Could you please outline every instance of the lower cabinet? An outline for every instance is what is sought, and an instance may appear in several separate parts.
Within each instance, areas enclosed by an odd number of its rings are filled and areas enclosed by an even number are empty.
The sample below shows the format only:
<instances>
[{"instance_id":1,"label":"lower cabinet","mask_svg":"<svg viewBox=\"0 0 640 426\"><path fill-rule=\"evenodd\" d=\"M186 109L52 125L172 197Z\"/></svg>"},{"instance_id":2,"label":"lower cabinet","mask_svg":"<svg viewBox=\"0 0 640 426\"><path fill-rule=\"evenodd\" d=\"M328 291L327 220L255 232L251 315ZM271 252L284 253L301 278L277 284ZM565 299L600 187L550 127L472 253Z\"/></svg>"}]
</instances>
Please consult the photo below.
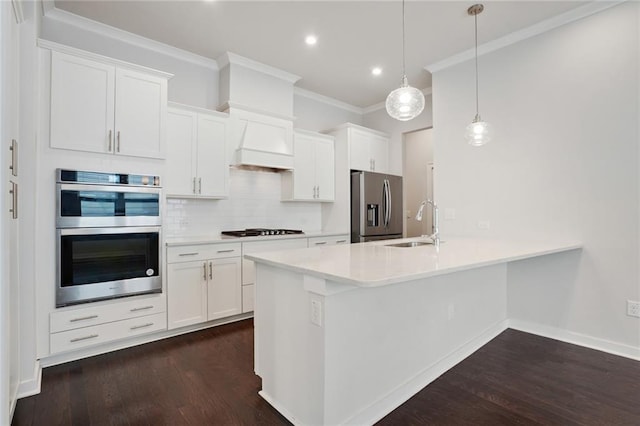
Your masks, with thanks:
<instances>
[{"instance_id":1,"label":"lower cabinet","mask_svg":"<svg viewBox=\"0 0 640 426\"><path fill-rule=\"evenodd\" d=\"M69 351L167 329L166 300L164 294L154 294L93 303L77 307L76 306L61 308L50 314L49 320L50 328L50 354L54 354Z\"/></svg>"},{"instance_id":2,"label":"lower cabinet","mask_svg":"<svg viewBox=\"0 0 640 426\"><path fill-rule=\"evenodd\" d=\"M308 239L308 247L315 247L327 245L350 244L350 235L346 234L342 235L326 236L316 237L312 237Z\"/></svg>"},{"instance_id":3,"label":"lower cabinet","mask_svg":"<svg viewBox=\"0 0 640 426\"><path fill-rule=\"evenodd\" d=\"M173 329L242 313L241 252L241 244L214 244L192 245L173 247L167 248L167 284L168 328Z\"/></svg>"}]
</instances>

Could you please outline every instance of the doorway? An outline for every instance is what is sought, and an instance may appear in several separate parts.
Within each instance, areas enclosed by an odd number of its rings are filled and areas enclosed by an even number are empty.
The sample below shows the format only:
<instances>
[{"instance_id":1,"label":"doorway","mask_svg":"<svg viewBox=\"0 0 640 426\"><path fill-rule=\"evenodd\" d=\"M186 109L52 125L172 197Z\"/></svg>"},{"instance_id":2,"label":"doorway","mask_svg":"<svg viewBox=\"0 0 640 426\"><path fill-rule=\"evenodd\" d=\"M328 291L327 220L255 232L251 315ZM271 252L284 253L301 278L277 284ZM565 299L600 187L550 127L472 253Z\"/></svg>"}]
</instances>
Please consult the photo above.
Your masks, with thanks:
<instances>
[{"instance_id":1,"label":"doorway","mask_svg":"<svg viewBox=\"0 0 640 426\"><path fill-rule=\"evenodd\" d=\"M428 128L405 133L403 137L403 164L405 212L405 237L418 237L422 235L430 235L433 231L433 219L431 206L425 206L422 221L417 221L415 217L421 203L427 199L433 200L434 194L434 162L432 132L433 128Z\"/></svg>"}]
</instances>

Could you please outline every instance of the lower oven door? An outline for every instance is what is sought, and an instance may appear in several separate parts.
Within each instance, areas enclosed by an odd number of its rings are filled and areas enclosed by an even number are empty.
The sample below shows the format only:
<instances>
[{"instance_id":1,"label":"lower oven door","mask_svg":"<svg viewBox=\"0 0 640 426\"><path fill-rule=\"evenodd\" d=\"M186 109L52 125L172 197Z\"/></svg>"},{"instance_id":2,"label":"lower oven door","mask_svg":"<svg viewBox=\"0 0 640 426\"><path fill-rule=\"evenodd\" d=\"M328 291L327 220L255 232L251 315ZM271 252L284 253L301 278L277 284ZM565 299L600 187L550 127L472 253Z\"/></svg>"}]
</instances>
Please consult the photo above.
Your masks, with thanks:
<instances>
[{"instance_id":1,"label":"lower oven door","mask_svg":"<svg viewBox=\"0 0 640 426\"><path fill-rule=\"evenodd\" d=\"M58 259L56 301L56 307L107 299L149 293L158 293L162 291L161 268L160 227L124 227L122 228L78 228L57 230L57 255Z\"/></svg>"}]
</instances>

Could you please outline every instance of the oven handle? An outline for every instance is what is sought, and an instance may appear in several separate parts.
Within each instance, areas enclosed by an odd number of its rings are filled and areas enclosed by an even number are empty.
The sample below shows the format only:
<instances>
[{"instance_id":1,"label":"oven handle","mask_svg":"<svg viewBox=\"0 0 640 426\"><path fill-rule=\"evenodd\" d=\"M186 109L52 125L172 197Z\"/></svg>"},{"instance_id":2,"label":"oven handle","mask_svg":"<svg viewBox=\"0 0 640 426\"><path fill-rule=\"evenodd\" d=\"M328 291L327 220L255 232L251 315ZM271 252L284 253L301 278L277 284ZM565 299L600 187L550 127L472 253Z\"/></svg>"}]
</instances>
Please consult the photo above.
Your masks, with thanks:
<instances>
[{"instance_id":1,"label":"oven handle","mask_svg":"<svg viewBox=\"0 0 640 426\"><path fill-rule=\"evenodd\" d=\"M162 228L158 226L150 227L140 227L133 226L129 227L106 227L84 228L61 228L57 230L60 236L75 235L84 235L107 234L119 234L142 233L159 233Z\"/></svg>"},{"instance_id":2,"label":"oven handle","mask_svg":"<svg viewBox=\"0 0 640 426\"><path fill-rule=\"evenodd\" d=\"M132 186L110 185L84 184L68 183L56 183L58 193L63 190L77 191L108 192L146 193L152 193L161 194L161 187L145 186Z\"/></svg>"}]
</instances>

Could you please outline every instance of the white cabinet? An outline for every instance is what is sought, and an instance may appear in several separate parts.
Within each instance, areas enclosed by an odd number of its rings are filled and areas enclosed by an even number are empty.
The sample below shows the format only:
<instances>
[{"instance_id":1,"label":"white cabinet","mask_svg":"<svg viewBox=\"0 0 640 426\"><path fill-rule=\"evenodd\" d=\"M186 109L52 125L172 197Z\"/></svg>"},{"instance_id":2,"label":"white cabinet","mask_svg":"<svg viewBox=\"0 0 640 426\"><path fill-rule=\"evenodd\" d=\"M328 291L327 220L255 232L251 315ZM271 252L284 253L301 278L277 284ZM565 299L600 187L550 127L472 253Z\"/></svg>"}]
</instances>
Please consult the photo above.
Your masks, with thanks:
<instances>
[{"instance_id":1,"label":"white cabinet","mask_svg":"<svg viewBox=\"0 0 640 426\"><path fill-rule=\"evenodd\" d=\"M228 120L225 114L191 108L173 106L168 110L166 176L164 184L167 197L191 197L222 198L228 196L228 164L226 150L226 144L228 132Z\"/></svg>"},{"instance_id":2,"label":"white cabinet","mask_svg":"<svg viewBox=\"0 0 640 426\"><path fill-rule=\"evenodd\" d=\"M134 336L160 331L167 329L166 299L164 294L154 294L94 303L80 307L74 307L61 308L50 314L49 320L50 328L50 354L54 354L82 348Z\"/></svg>"},{"instance_id":3,"label":"white cabinet","mask_svg":"<svg viewBox=\"0 0 640 426\"><path fill-rule=\"evenodd\" d=\"M153 158L164 158L164 149L168 74L146 69L142 71L121 64L107 63L92 59L90 53L85 57L54 51L51 57L50 147L101 153L106 153Z\"/></svg>"},{"instance_id":4,"label":"white cabinet","mask_svg":"<svg viewBox=\"0 0 640 426\"><path fill-rule=\"evenodd\" d=\"M350 237L347 233L343 235L324 236L316 237L312 237L308 239L308 247L315 247L331 245L346 244L350 244Z\"/></svg>"},{"instance_id":5,"label":"white cabinet","mask_svg":"<svg viewBox=\"0 0 640 426\"><path fill-rule=\"evenodd\" d=\"M240 256L241 252L241 243L231 243L227 244L216 244L188 245L167 248L167 286L168 328L173 329L242 313L241 264Z\"/></svg>"},{"instance_id":6,"label":"white cabinet","mask_svg":"<svg viewBox=\"0 0 640 426\"><path fill-rule=\"evenodd\" d=\"M294 136L294 170L282 174L282 195L284 200L299 201L318 201L322 202L333 201L335 196L335 170L334 147L334 138L330 136L296 129Z\"/></svg>"},{"instance_id":7,"label":"white cabinet","mask_svg":"<svg viewBox=\"0 0 640 426\"><path fill-rule=\"evenodd\" d=\"M352 126L349 130L349 142L350 168L355 170L372 171L382 173L388 173L389 169L388 159L389 151L389 139L386 135L374 130Z\"/></svg>"},{"instance_id":8,"label":"white cabinet","mask_svg":"<svg viewBox=\"0 0 640 426\"><path fill-rule=\"evenodd\" d=\"M307 238L298 238L294 239L275 240L246 242L242 243L242 297L243 303L242 308L242 312L250 312L254 310L255 284L255 265L253 261L244 258L244 255L254 253L269 251L303 248L308 247Z\"/></svg>"}]
</instances>

